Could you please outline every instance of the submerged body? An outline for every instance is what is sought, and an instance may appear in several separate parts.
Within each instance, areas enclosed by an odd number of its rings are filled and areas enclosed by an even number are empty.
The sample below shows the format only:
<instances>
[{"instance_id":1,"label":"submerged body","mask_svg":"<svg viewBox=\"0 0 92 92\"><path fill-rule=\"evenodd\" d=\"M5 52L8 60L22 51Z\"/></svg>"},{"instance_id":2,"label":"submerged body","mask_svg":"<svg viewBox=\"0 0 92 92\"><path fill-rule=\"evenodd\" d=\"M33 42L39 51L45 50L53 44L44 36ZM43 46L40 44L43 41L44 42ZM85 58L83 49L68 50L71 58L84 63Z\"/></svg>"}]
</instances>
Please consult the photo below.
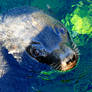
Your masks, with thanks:
<instances>
[{"instance_id":1,"label":"submerged body","mask_svg":"<svg viewBox=\"0 0 92 92\"><path fill-rule=\"evenodd\" d=\"M8 55L9 62L12 64L12 62L14 66L18 64L18 68L19 67L23 65L27 66L28 65L32 66L31 62L32 63L35 62L39 63L43 63L48 65L55 69L62 71L65 71L71 69L76 65L78 57L78 53L75 45L72 41L67 30L66 29L60 22L48 15L37 9L27 7L21 8L16 8L8 11L7 13L3 14L0 23L0 63L0 73L2 77L6 75L9 69L12 71L10 67L7 63L7 56ZM27 92L29 91L21 90L20 89L16 91L9 91L10 92ZM3 91L4 89L0 88L3 90L0 92L8 92L8 88L7 91ZM24 57L24 53L26 53L27 57L28 58ZM9 59L9 57L11 57L15 60L13 62L12 59ZM6 52L4 52L3 53L4 49L6 49ZM18 71L20 68L17 70L14 71ZM5 53L7 53L7 55L6 55ZM27 78L26 82L28 80ZM15 87L14 89L16 89ZM8 67L5 67L6 66ZM2 67L4 68L1 68Z\"/></svg>"}]
</instances>

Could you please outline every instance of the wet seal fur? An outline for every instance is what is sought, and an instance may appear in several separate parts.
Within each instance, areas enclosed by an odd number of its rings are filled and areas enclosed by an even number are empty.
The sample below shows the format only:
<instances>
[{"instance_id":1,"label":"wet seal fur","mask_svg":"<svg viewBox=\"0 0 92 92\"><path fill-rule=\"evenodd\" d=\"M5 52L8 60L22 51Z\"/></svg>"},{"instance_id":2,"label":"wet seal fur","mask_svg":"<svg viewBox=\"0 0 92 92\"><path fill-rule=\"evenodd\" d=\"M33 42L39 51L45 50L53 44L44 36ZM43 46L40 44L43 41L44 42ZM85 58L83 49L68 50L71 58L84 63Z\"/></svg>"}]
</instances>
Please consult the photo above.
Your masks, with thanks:
<instances>
[{"instance_id":1,"label":"wet seal fur","mask_svg":"<svg viewBox=\"0 0 92 92\"><path fill-rule=\"evenodd\" d=\"M39 62L47 64L53 68L62 71L66 71L72 68L76 65L78 58L78 50L76 46L73 42L67 30L64 26L64 25L52 17L48 15L37 9L27 7L23 8L17 8L10 10L2 15L0 22L0 48L4 47L8 52L8 54L10 54L15 58L18 63L21 63L22 61L24 51L25 52L32 58ZM0 58L1 62L3 58L3 54L1 59L1 56ZM1 51L0 53L2 54ZM31 63L31 60L30 61Z\"/></svg>"}]
</instances>

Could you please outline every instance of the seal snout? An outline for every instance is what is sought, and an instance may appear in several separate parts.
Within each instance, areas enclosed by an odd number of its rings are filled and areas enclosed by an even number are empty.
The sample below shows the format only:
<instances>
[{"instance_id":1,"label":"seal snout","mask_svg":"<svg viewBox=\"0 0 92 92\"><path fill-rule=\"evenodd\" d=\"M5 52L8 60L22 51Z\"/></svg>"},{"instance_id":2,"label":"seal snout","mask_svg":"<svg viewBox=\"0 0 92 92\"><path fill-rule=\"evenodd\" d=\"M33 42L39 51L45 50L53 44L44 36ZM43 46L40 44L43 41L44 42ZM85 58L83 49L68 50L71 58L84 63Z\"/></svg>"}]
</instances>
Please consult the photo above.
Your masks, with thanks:
<instances>
[{"instance_id":1,"label":"seal snout","mask_svg":"<svg viewBox=\"0 0 92 92\"><path fill-rule=\"evenodd\" d=\"M78 56L76 55L72 55L70 56L69 56L62 61L61 60L61 65L59 66L61 66L59 70L64 71L70 70L71 69L76 66L78 58Z\"/></svg>"},{"instance_id":2,"label":"seal snout","mask_svg":"<svg viewBox=\"0 0 92 92\"><path fill-rule=\"evenodd\" d=\"M71 69L75 67L77 63L78 59L78 54L76 53L77 52L72 49L66 46L63 46L66 48L63 48L63 52L61 48L61 50L58 55L59 55L58 58L59 56L59 61L60 63L57 69L58 70L62 71L66 71Z\"/></svg>"}]
</instances>

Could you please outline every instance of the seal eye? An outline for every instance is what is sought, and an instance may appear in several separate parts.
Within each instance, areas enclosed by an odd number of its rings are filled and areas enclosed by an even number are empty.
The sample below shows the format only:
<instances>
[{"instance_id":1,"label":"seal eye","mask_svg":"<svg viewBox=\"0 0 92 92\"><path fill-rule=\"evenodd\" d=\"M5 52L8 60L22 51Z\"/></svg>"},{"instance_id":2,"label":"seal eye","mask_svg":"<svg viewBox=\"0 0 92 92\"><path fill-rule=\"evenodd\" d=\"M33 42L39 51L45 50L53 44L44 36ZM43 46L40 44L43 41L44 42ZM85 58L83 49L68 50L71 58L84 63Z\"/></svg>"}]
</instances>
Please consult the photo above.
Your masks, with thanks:
<instances>
[{"instance_id":1,"label":"seal eye","mask_svg":"<svg viewBox=\"0 0 92 92\"><path fill-rule=\"evenodd\" d=\"M41 57L46 57L48 53L45 49L40 43L36 42L32 42L26 49L27 53L31 56L36 59L40 62L39 59Z\"/></svg>"},{"instance_id":2,"label":"seal eye","mask_svg":"<svg viewBox=\"0 0 92 92\"><path fill-rule=\"evenodd\" d=\"M34 48L32 52L32 53L34 56L35 57L39 56L40 52L40 51ZM31 51L30 50L30 52L31 52Z\"/></svg>"},{"instance_id":3,"label":"seal eye","mask_svg":"<svg viewBox=\"0 0 92 92\"><path fill-rule=\"evenodd\" d=\"M65 32L63 28L60 28L60 32L63 34L65 34Z\"/></svg>"},{"instance_id":4,"label":"seal eye","mask_svg":"<svg viewBox=\"0 0 92 92\"><path fill-rule=\"evenodd\" d=\"M40 56L41 56L42 53L40 52L42 51L34 47L30 46L29 47L28 46L26 50L32 57L36 58Z\"/></svg>"},{"instance_id":5,"label":"seal eye","mask_svg":"<svg viewBox=\"0 0 92 92\"><path fill-rule=\"evenodd\" d=\"M54 28L56 33L58 34L62 33L61 34L65 35L65 29L63 27L59 27L55 26Z\"/></svg>"}]
</instances>

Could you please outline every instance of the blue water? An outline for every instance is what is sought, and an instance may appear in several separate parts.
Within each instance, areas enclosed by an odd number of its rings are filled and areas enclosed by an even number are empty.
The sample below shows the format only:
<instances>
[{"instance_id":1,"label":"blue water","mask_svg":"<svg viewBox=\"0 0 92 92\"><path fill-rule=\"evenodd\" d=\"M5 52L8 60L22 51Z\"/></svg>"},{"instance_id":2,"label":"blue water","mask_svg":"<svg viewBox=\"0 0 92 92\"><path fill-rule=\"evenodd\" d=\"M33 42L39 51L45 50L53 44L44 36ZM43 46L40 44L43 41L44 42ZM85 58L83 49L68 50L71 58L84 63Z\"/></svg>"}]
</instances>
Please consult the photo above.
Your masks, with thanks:
<instances>
[{"instance_id":1,"label":"blue water","mask_svg":"<svg viewBox=\"0 0 92 92\"><path fill-rule=\"evenodd\" d=\"M0 79L0 87L2 87L6 89L4 90L3 90L0 88L0 92L6 92L5 90L7 90L7 92L88 92L92 92L92 38L90 38L86 44L82 46L78 46L80 52L79 61L79 62L76 67L72 70L68 72L64 73L59 72L52 70L50 70L48 66L42 64L38 65L40 64L34 62L32 65L33 67L35 63L37 65L33 71L33 68L29 66L29 68L25 66L24 67L23 69L20 68L12 56L7 54L7 51L4 47L2 53L3 51L4 55L8 57L7 59L10 69L8 73ZM19 6L27 5L31 5L32 0L28 0L26 3L21 0L15 0L14 2L11 0L3 0L5 1L0 1L1 8L0 6L1 13L7 10L8 9ZM64 12L61 13L63 13L62 17L59 13L55 15L55 17L60 15L59 19L64 17L67 12L65 10L65 14ZM24 55L24 61L29 58L26 54L25 52ZM48 73L43 73L39 70L41 69ZM13 87L16 87L16 90L20 90L18 91L14 91ZM13 64L9 61L13 60L14 62ZM15 74L19 75L17 79ZM17 87L14 83L16 80ZM8 91L8 90L10 86L11 90ZM22 70L26 72L26 74L23 72L22 71ZM20 84L22 84L22 89L20 85ZM51 74L47 74L49 73L48 72L51 72ZM11 85L12 83L12 88L11 88L10 84ZM68 12L68 7L66 9ZM32 68L32 72L31 70L28 70ZM10 79L14 80L15 81L10 81L12 80ZM24 78L24 79L22 78L23 76ZM16 69L19 68L18 70ZM71 9L70 7L69 9ZM37 73L36 71L37 69ZM10 76L11 74L11 78ZM72 10L71 11L72 13ZM10 57L12 58L9 58ZM13 76L15 77L12 77ZM22 80L19 80L20 79Z\"/></svg>"}]
</instances>

